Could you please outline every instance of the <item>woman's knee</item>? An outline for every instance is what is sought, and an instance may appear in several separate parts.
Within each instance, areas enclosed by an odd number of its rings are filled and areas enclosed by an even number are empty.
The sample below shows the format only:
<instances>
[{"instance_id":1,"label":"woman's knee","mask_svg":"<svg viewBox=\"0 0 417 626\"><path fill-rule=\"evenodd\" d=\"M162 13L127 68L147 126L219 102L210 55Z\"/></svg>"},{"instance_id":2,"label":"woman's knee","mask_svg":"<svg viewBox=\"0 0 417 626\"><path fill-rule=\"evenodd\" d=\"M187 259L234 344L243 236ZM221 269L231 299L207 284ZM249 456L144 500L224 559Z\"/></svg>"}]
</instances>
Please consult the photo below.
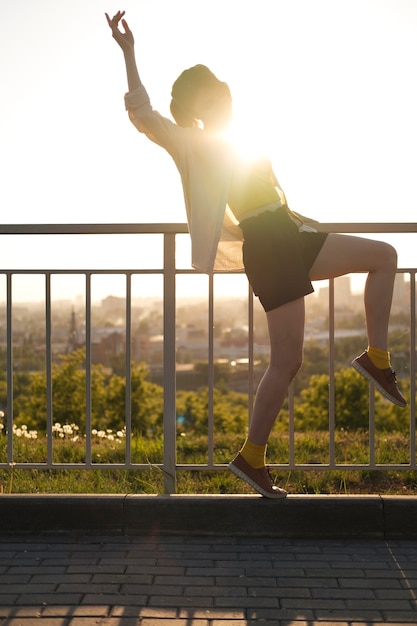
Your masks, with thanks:
<instances>
[{"instance_id":1,"label":"woman's knee","mask_svg":"<svg viewBox=\"0 0 417 626\"><path fill-rule=\"evenodd\" d=\"M390 244L385 242L379 242L379 253L378 257L379 261L379 265L394 272L397 268L398 257L396 249Z\"/></svg>"},{"instance_id":2,"label":"woman's knee","mask_svg":"<svg viewBox=\"0 0 417 626\"><path fill-rule=\"evenodd\" d=\"M277 377L283 377L287 379L288 383L293 380L300 369L303 361L303 350L292 349L290 350L281 350L275 356L271 354L270 368L275 372Z\"/></svg>"},{"instance_id":3,"label":"woman's knee","mask_svg":"<svg viewBox=\"0 0 417 626\"><path fill-rule=\"evenodd\" d=\"M300 369L302 365L303 359L303 355L301 354L298 359L294 359L293 364L292 362L292 367L289 368L290 381L292 381L296 376Z\"/></svg>"}]
</instances>

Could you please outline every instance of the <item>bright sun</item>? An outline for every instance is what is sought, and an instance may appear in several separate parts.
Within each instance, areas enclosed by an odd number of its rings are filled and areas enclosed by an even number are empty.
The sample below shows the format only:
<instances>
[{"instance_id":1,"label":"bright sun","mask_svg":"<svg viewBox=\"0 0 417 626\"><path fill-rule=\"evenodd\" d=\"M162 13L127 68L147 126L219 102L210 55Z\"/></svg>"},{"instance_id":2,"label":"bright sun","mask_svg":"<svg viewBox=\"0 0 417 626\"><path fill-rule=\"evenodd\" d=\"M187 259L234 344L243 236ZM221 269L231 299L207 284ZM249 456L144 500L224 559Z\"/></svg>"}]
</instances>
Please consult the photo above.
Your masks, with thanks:
<instances>
[{"instance_id":1,"label":"bright sun","mask_svg":"<svg viewBox=\"0 0 417 626\"><path fill-rule=\"evenodd\" d=\"M257 122L256 126L252 123L253 117L253 112L240 109L234 110L233 119L227 131L227 136L236 148L242 159L251 160L261 157L268 156L268 152L265 139L267 136L266 129L263 128L264 124Z\"/></svg>"}]
</instances>

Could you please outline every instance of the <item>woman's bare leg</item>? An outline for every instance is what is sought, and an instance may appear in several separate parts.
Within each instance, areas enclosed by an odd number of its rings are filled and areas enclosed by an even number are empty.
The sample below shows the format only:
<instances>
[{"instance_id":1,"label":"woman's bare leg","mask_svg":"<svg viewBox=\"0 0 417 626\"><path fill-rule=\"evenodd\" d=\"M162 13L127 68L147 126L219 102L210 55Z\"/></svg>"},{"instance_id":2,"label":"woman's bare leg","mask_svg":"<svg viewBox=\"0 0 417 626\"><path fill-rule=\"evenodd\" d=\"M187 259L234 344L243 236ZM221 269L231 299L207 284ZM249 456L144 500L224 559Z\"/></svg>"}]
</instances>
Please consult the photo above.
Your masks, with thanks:
<instances>
[{"instance_id":1,"label":"woman's bare leg","mask_svg":"<svg viewBox=\"0 0 417 626\"><path fill-rule=\"evenodd\" d=\"M258 449L262 457L273 426L288 391L288 387L301 365L303 348L305 314L304 297L268 312L267 317L270 341L270 364L258 387L249 429L248 438L243 449L229 466L233 472L253 486L259 492L268 497L284 497L286 492L274 486L264 466L259 469L251 464L250 458L244 452L248 443ZM368 272L365 293L365 305L369 345L386 351L389 319L397 260L396 251L389 245L384 243L357 237L330 234L327 239L311 270L310 276L311 280L318 280L332 278L354 272ZM398 392L395 384L394 395Z\"/></svg>"},{"instance_id":2,"label":"woman's bare leg","mask_svg":"<svg viewBox=\"0 0 417 626\"><path fill-rule=\"evenodd\" d=\"M334 234L329 234L311 270L310 275L311 280L318 280L335 277L356 272L368 272L364 296L367 329L369 345L382 350L388 350L388 328L394 283L397 266L397 255L395 249L386 243L358 237Z\"/></svg>"},{"instance_id":3,"label":"woman's bare leg","mask_svg":"<svg viewBox=\"0 0 417 626\"><path fill-rule=\"evenodd\" d=\"M310 280L322 280L356 272L368 272L364 296L368 337L369 345L387 351L389 317L397 265L397 255L395 249L388 244L364 238L334 234L329 235L310 272ZM267 313L271 352L269 366L258 387L251 420L248 437L251 442L258 445L265 445L287 393L288 387L301 365L303 348L305 307L303 298L277 308Z\"/></svg>"},{"instance_id":4,"label":"woman's bare leg","mask_svg":"<svg viewBox=\"0 0 417 626\"><path fill-rule=\"evenodd\" d=\"M303 348L305 311L304 297L277 308L267 313L267 317L270 341L270 363L258 387L249 429L248 437L251 442L257 445L266 445L273 426L288 391L288 387L301 365Z\"/></svg>"}]
</instances>

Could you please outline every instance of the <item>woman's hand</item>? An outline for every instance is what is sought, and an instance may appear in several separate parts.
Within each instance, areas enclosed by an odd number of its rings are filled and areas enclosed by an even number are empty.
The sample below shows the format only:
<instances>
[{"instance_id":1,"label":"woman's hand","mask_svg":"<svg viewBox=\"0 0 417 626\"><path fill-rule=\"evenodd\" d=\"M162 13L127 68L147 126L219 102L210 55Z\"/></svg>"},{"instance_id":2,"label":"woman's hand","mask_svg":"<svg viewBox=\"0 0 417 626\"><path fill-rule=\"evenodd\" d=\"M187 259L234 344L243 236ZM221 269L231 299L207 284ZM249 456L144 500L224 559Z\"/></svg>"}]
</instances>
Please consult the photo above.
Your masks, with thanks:
<instances>
[{"instance_id":1,"label":"woman's hand","mask_svg":"<svg viewBox=\"0 0 417 626\"><path fill-rule=\"evenodd\" d=\"M125 15L125 11L118 11L111 19L108 14L105 13L107 21L112 32L112 36L120 46L124 52L133 51L134 47L134 38L132 33L123 17ZM119 24L120 20L122 24L125 32L121 32L119 29Z\"/></svg>"}]
</instances>

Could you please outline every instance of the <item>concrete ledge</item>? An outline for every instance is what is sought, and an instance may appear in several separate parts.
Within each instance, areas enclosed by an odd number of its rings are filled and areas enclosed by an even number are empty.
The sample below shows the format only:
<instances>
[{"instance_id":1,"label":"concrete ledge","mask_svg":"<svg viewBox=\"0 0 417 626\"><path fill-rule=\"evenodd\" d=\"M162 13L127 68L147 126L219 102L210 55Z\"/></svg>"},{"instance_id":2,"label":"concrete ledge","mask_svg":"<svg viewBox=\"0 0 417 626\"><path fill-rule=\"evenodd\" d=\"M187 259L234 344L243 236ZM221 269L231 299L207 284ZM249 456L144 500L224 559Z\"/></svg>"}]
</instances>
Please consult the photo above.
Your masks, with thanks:
<instances>
[{"instance_id":1,"label":"concrete ledge","mask_svg":"<svg viewBox=\"0 0 417 626\"><path fill-rule=\"evenodd\" d=\"M49 495L13 494L0 496L0 534L47 534L66 533L89 534L164 535L246 536L288 538L392 538L411 539L417 537L417 497L373 496L294 495L279 501L269 500L256 495L115 495Z\"/></svg>"},{"instance_id":2,"label":"concrete ledge","mask_svg":"<svg viewBox=\"0 0 417 626\"><path fill-rule=\"evenodd\" d=\"M114 534L123 534L123 524L125 495L58 495L44 494L40 495L24 494L11 494L9 495L0 495L0 534L21 533L27 534L38 533L75 532L73 533L96 532Z\"/></svg>"},{"instance_id":3,"label":"concrete ledge","mask_svg":"<svg viewBox=\"0 0 417 626\"><path fill-rule=\"evenodd\" d=\"M385 531L386 536L390 538L417 538L417 497L383 496Z\"/></svg>"}]
</instances>

